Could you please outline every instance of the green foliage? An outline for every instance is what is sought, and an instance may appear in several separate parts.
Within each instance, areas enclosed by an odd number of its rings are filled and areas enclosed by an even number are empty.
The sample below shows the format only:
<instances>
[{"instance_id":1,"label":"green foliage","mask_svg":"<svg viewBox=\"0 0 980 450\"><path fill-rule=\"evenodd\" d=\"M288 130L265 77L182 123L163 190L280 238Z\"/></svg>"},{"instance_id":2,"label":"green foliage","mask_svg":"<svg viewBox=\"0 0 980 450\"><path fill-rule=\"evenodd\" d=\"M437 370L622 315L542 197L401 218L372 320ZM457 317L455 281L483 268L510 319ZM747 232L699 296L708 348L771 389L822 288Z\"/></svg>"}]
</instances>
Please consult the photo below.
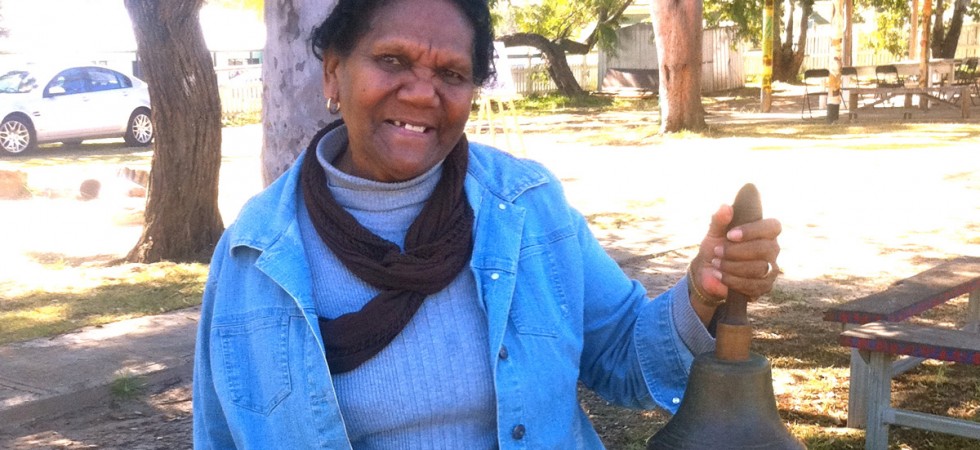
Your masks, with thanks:
<instances>
[{"instance_id":1,"label":"green foliage","mask_svg":"<svg viewBox=\"0 0 980 450\"><path fill-rule=\"evenodd\" d=\"M565 39L584 43L594 32L596 44L605 49L612 49L616 42L615 30L619 28L621 15L617 13L625 9L634 0L544 0L539 3L528 4L523 6L515 6L508 3L507 8L495 8L495 17L499 20L494 24L500 26L499 34L518 32L538 34L554 41ZM499 2L491 1L491 8Z\"/></svg>"},{"instance_id":2,"label":"green foliage","mask_svg":"<svg viewBox=\"0 0 980 450\"><path fill-rule=\"evenodd\" d=\"M906 12L901 12L889 9L884 9L879 11L876 17L876 31L863 39L862 46L878 50L885 51L896 57L907 54L908 47L909 19Z\"/></svg>"},{"instance_id":3,"label":"green foliage","mask_svg":"<svg viewBox=\"0 0 980 450\"><path fill-rule=\"evenodd\" d=\"M708 27L714 27L725 24L733 24L736 29L736 36L740 39L747 40L757 45L761 42L764 1L760 0L735 1L731 0L704 0L703 5L704 16Z\"/></svg>"},{"instance_id":4,"label":"green foliage","mask_svg":"<svg viewBox=\"0 0 980 450\"><path fill-rule=\"evenodd\" d=\"M877 14L875 31L865 44L872 48L886 51L896 56L907 55L908 47L908 35L910 31L911 10L908 0L856 0L855 8L869 8L874 10ZM966 15L976 21L980 20L980 1L972 0L967 8ZM943 2L945 11L952 11L956 0L937 0ZM949 21L945 21L947 28Z\"/></svg>"},{"instance_id":5,"label":"green foliage","mask_svg":"<svg viewBox=\"0 0 980 450\"><path fill-rule=\"evenodd\" d=\"M512 12L514 25L522 32L539 34L554 40L565 38L569 38L571 33L584 27L589 19L583 4L566 0L545 0L539 4L531 4L521 7L513 8Z\"/></svg>"},{"instance_id":6,"label":"green foliage","mask_svg":"<svg viewBox=\"0 0 980 450\"><path fill-rule=\"evenodd\" d=\"M761 44L763 10L764 6L764 0L747 0L743 1L729 0L704 0L703 7L706 22L709 27L724 25L734 25L736 29L736 36L757 45ZM802 9L803 4L808 3L812 6L814 0L775 0L776 16L781 17L781 11L787 10L789 2L797 3L797 11ZM778 29L783 29L785 25L781 19L777 19L780 23Z\"/></svg>"}]
</instances>

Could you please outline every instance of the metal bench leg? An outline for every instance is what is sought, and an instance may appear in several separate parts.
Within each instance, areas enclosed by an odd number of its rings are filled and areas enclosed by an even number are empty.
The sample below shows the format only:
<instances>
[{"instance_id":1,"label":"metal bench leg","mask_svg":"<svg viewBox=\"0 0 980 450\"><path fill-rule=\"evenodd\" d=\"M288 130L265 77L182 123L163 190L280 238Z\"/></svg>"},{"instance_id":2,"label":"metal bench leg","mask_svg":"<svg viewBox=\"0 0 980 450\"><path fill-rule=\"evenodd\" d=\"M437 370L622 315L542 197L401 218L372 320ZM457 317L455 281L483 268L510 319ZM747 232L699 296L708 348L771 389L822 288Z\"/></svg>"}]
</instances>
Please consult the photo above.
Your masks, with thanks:
<instances>
[{"instance_id":1,"label":"metal bench leg","mask_svg":"<svg viewBox=\"0 0 980 450\"><path fill-rule=\"evenodd\" d=\"M867 416L867 396L869 369L868 364L862 356L859 350L851 348L850 373L848 403L847 427L856 429L865 428Z\"/></svg>"},{"instance_id":2,"label":"metal bench leg","mask_svg":"<svg viewBox=\"0 0 980 450\"><path fill-rule=\"evenodd\" d=\"M980 290L977 290L970 293L968 307L967 326L963 329L980 334Z\"/></svg>"},{"instance_id":3,"label":"metal bench leg","mask_svg":"<svg viewBox=\"0 0 980 450\"><path fill-rule=\"evenodd\" d=\"M890 356L884 353L873 352L869 354L868 388L866 392L867 406L866 450L888 450L888 424L885 416L891 409L890 397L891 387L890 367L891 368Z\"/></svg>"}]
</instances>

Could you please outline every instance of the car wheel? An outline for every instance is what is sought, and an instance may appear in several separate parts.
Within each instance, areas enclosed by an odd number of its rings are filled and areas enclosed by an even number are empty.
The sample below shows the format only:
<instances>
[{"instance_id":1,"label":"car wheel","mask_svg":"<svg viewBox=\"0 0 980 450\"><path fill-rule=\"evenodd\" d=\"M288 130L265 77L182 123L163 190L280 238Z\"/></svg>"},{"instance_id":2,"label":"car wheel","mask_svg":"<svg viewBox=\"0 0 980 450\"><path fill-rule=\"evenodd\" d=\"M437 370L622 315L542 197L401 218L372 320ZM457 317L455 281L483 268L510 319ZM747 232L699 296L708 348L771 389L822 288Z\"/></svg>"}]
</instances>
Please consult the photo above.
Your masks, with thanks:
<instances>
[{"instance_id":1,"label":"car wheel","mask_svg":"<svg viewBox=\"0 0 980 450\"><path fill-rule=\"evenodd\" d=\"M0 126L0 147L9 154L21 154L30 150L36 147L36 141L35 133L30 123L25 119L16 116L4 119Z\"/></svg>"},{"instance_id":2,"label":"car wheel","mask_svg":"<svg viewBox=\"0 0 980 450\"><path fill-rule=\"evenodd\" d=\"M151 142L153 138L153 126L150 117L150 111L143 109L139 109L134 112L129 120L125 136L124 137L127 144L137 146L148 146Z\"/></svg>"}]
</instances>

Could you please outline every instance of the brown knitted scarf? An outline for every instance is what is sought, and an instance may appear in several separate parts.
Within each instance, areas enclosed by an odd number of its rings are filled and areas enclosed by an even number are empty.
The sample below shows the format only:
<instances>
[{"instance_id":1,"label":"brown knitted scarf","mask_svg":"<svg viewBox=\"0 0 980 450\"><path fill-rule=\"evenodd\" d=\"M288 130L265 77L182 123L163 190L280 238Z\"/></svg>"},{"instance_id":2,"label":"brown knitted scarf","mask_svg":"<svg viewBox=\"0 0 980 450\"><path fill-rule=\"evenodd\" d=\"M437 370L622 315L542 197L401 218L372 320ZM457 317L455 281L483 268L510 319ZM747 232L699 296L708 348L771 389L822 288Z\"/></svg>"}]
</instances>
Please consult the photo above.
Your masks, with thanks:
<instances>
[{"instance_id":1,"label":"brown knitted scarf","mask_svg":"<svg viewBox=\"0 0 980 450\"><path fill-rule=\"evenodd\" d=\"M406 326L427 296L445 288L469 262L473 247L473 212L466 198L463 185L468 162L468 141L463 136L443 163L441 178L418 216L407 231L404 253L395 244L376 235L364 227L334 199L328 187L325 173L316 156L316 145L326 133L342 125L342 121L336 121L317 133L307 149L300 175L305 204L317 233L326 245L353 274L381 291L360 310L331 319L319 317L319 324L331 373L337 374L353 370L385 348Z\"/></svg>"}]
</instances>

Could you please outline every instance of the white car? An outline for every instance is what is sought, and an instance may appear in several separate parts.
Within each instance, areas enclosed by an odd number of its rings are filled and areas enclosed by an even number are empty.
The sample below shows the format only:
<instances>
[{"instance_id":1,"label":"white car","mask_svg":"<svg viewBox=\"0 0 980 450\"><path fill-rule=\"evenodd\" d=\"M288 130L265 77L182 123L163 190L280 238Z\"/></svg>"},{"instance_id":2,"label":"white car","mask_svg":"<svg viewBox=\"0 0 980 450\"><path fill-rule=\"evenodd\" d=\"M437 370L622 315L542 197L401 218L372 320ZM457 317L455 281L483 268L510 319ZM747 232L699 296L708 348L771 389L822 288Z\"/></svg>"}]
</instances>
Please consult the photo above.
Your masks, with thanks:
<instances>
[{"instance_id":1,"label":"white car","mask_svg":"<svg viewBox=\"0 0 980 450\"><path fill-rule=\"evenodd\" d=\"M105 67L89 66L76 66L51 69L31 67L0 73L0 149L9 154L18 154L35 149L39 143L60 142L74 144L86 139L123 137L129 145L146 146L152 142L153 134L148 86L144 81Z\"/></svg>"}]
</instances>

